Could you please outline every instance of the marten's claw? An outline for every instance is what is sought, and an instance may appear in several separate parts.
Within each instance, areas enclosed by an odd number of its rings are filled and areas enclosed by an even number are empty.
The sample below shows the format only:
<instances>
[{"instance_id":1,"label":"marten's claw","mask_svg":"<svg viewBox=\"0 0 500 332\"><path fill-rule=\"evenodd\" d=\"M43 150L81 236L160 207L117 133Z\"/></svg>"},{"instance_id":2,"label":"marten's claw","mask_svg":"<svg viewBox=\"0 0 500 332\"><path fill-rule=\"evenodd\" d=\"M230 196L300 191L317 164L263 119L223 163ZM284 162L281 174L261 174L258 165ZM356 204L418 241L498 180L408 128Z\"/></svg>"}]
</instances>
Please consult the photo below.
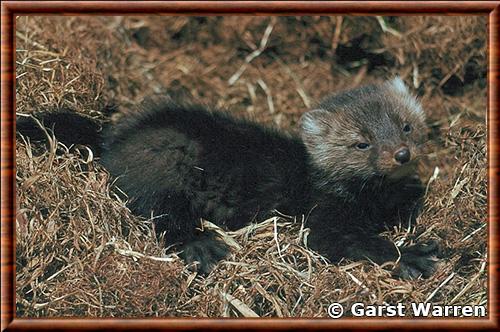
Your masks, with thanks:
<instances>
[{"instance_id":1,"label":"marten's claw","mask_svg":"<svg viewBox=\"0 0 500 332\"><path fill-rule=\"evenodd\" d=\"M418 244L400 249L401 251L401 258L398 266L395 272L396 275L403 279L414 279L420 277L428 278L435 273L436 269L438 247L436 242L432 242L427 244Z\"/></svg>"},{"instance_id":2,"label":"marten's claw","mask_svg":"<svg viewBox=\"0 0 500 332\"><path fill-rule=\"evenodd\" d=\"M228 255L230 249L224 243L214 237L209 236L205 236L188 243L182 246L180 255L185 261L188 264L194 263L193 265L198 272L204 275L208 275L219 261Z\"/></svg>"}]
</instances>

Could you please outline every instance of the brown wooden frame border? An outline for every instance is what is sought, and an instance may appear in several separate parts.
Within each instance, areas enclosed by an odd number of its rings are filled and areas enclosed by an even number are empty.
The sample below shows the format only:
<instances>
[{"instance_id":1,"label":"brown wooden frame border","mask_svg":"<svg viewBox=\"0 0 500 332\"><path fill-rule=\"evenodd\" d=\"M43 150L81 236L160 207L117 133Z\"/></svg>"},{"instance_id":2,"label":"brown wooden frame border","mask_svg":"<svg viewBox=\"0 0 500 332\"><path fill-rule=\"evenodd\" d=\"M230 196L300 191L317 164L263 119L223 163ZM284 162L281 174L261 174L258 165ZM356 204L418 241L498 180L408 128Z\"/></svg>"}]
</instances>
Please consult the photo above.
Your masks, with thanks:
<instances>
[{"instance_id":1,"label":"brown wooden frame border","mask_svg":"<svg viewBox=\"0 0 500 332\"><path fill-rule=\"evenodd\" d=\"M291 329L326 329L330 328L349 329L413 328L424 329L493 329L499 327L498 297L499 249L499 195L498 182L500 174L499 161L499 99L500 1L340 1L175 1L163 2L157 1L145 2L105 1L101 2L83 1L6 1L1 3L1 216L1 329L16 330L125 330L148 329L161 330L212 329L272 329L276 330ZM488 166L489 278L489 318L473 320L467 319L343 319L339 320L291 318L239 319L172 318L156 319L15 319L15 259L14 255L15 205L14 187L15 165L14 107L15 103L14 46L14 16L19 15L43 15L52 14L75 15L93 15L160 14L177 15L311 15L315 14L374 15L410 15L421 14L460 15L488 15L489 46L488 89Z\"/></svg>"}]
</instances>

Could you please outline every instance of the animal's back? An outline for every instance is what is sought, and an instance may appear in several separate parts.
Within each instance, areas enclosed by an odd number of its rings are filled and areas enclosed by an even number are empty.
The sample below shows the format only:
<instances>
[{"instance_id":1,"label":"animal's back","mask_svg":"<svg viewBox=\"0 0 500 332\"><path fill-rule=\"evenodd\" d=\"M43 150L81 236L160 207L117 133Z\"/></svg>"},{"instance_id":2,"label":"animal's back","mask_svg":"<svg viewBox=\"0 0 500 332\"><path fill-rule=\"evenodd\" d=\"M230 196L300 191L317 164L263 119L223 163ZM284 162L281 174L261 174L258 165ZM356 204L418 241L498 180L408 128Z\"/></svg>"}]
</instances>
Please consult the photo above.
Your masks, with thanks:
<instances>
[{"instance_id":1,"label":"animal's back","mask_svg":"<svg viewBox=\"0 0 500 332\"><path fill-rule=\"evenodd\" d=\"M296 213L295 207L304 205L304 193L308 190L307 157L304 144L298 139L241 119L234 119L221 112L211 112L200 106L184 105L168 102L153 107L121 121L109 135L102 158L104 166L114 175L118 176L117 185L131 197L136 199L130 206L139 213L147 216L152 211L172 213L183 210L181 218L204 218L231 229L241 227L253 218L261 218L274 208L286 213ZM179 230L188 229L179 224ZM190 211L192 215L186 215L186 211Z\"/></svg>"}]
</instances>

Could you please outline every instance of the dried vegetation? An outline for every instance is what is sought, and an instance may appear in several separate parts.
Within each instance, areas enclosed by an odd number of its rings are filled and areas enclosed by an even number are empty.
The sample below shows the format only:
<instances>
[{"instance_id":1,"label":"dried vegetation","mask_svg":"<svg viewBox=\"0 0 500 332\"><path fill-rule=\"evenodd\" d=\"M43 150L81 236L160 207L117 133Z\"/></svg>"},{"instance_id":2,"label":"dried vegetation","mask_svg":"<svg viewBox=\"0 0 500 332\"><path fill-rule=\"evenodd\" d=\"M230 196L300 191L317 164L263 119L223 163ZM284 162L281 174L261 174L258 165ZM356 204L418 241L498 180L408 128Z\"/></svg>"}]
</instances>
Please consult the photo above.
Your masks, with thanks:
<instances>
[{"instance_id":1,"label":"dried vegetation","mask_svg":"<svg viewBox=\"0 0 500 332\"><path fill-rule=\"evenodd\" d=\"M18 317L77 316L104 317L180 316L215 317L288 316L325 317L329 303L405 303L424 300L439 304L487 304L486 150L486 20L482 17L174 17L17 17L16 43L17 113L30 113L50 109L69 108L106 121L105 105L116 104L124 116L133 111L144 97L166 93L184 96L272 125L295 131L300 114L329 93L400 74L419 95L428 115L429 142L421 173L428 186L425 209L415 230L393 229L386 235L398 243L410 244L418 239L437 239L442 245L440 270L428 280L403 281L392 278L386 269L367 262L343 262L333 266L307 248L307 224L301 216L272 218L223 236L236 250L205 279L190 271L175 254L166 252L153 237L151 223L130 214L106 171L84 151L70 150L54 141L48 151L32 146L22 138L17 139L17 168L16 299Z\"/></svg>"}]
</instances>

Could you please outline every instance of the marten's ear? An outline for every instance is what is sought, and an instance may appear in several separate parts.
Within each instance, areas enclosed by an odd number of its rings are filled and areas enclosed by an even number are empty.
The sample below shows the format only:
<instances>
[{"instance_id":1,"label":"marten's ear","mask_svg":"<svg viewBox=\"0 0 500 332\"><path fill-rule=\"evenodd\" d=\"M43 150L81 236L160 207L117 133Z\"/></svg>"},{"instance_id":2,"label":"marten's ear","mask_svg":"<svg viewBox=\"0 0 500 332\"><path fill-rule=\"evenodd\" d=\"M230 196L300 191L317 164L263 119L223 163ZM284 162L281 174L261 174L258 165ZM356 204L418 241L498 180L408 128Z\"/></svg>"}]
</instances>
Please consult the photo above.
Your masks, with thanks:
<instances>
[{"instance_id":1,"label":"marten's ear","mask_svg":"<svg viewBox=\"0 0 500 332\"><path fill-rule=\"evenodd\" d=\"M410 91L407 86L399 76L396 76L395 78L386 82L386 85L388 89L394 92L401 97L402 102L408 107L408 109L423 120L424 120L425 114L420 103Z\"/></svg>"},{"instance_id":2,"label":"marten's ear","mask_svg":"<svg viewBox=\"0 0 500 332\"><path fill-rule=\"evenodd\" d=\"M310 111L309 111L302 115L300 122L301 122L302 134L304 136L313 136L322 135L327 127L326 118L329 112L323 109L315 109Z\"/></svg>"},{"instance_id":3,"label":"marten's ear","mask_svg":"<svg viewBox=\"0 0 500 332\"><path fill-rule=\"evenodd\" d=\"M390 86L388 87L392 88L395 92L402 94L410 94L410 92L408 88L405 84L403 80L398 76L396 76L396 77L386 83Z\"/></svg>"}]
</instances>

